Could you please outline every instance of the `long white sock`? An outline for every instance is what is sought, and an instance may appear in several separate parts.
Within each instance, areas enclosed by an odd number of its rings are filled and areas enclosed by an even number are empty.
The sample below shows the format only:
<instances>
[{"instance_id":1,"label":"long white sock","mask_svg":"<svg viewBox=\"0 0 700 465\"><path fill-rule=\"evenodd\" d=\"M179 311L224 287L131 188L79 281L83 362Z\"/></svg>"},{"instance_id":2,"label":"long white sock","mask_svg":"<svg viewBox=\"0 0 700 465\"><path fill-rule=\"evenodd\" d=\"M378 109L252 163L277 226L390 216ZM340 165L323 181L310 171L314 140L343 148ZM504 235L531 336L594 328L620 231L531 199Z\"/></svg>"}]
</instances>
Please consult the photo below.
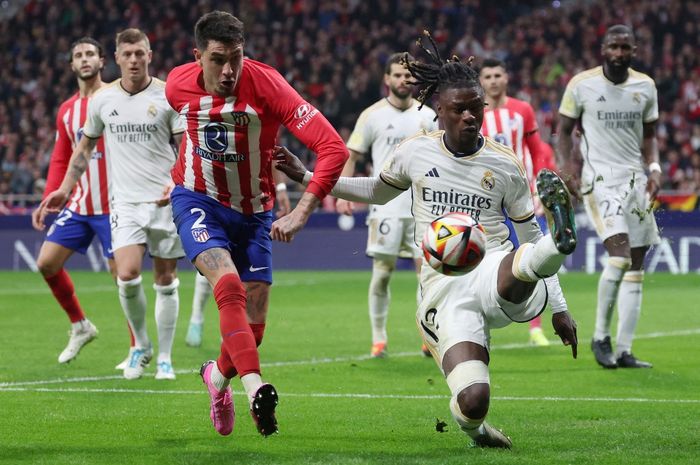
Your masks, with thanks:
<instances>
[{"instance_id":1,"label":"long white sock","mask_svg":"<svg viewBox=\"0 0 700 465\"><path fill-rule=\"evenodd\" d=\"M616 351L617 358L624 352L631 353L632 342L641 311L643 279L644 275L644 271L627 271L624 276L619 288L617 303L618 309L618 321Z\"/></svg>"},{"instance_id":2,"label":"long white sock","mask_svg":"<svg viewBox=\"0 0 700 465\"><path fill-rule=\"evenodd\" d=\"M212 383L219 391L223 391L230 383L230 379L225 377L221 372L218 367L216 360L213 365L212 369L210 373L210 379Z\"/></svg>"},{"instance_id":3,"label":"long white sock","mask_svg":"<svg viewBox=\"0 0 700 465\"><path fill-rule=\"evenodd\" d=\"M123 281L117 277L120 303L133 332L136 347L143 348L147 348L151 346L146 327L146 308L147 306L145 294L142 284L142 277L139 276L131 281Z\"/></svg>"},{"instance_id":4,"label":"long white sock","mask_svg":"<svg viewBox=\"0 0 700 465\"><path fill-rule=\"evenodd\" d=\"M528 243L521 244L517 251L513 261L512 270L513 274L518 280L530 282L534 282L553 275L558 271L567 256L558 251L550 234L547 234L534 244Z\"/></svg>"},{"instance_id":5,"label":"long white sock","mask_svg":"<svg viewBox=\"0 0 700 465\"><path fill-rule=\"evenodd\" d=\"M175 278L169 285L160 285L154 284L153 287L156 292L155 313L158 335L158 351L159 349L158 362L165 361L170 362L173 343L179 309L179 295L178 291L179 283L179 279Z\"/></svg>"},{"instance_id":6,"label":"long white sock","mask_svg":"<svg viewBox=\"0 0 700 465\"><path fill-rule=\"evenodd\" d=\"M453 419L457 422L461 429L463 431L468 434L472 439L484 433L483 423L485 418L477 419L476 420L468 418L462 413L459 407L456 396L452 396L450 403L450 409Z\"/></svg>"},{"instance_id":7,"label":"long white sock","mask_svg":"<svg viewBox=\"0 0 700 465\"><path fill-rule=\"evenodd\" d=\"M388 338L386 329L389 307L391 296L389 286L391 271L375 266L373 269L372 276L369 287L368 299L369 305L369 313L372 330L372 340L373 344L379 342L387 342Z\"/></svg>"},{"instance_id":8,"label":"long white sock","mask_svg":"<svg viewBox=\"0 0 700 465\"><path fill-rule=\"evenodd\" d=\"M193 299L192 306L192 311L190 319L190 323L201 324L204 322L204 311L207 302L212 293L211 285L207 279L203 275L196 273Z\"/></svg>"},{"instance_id":9,"label":"long white sock","mask_svg":"<svg viewBox=\"0 0 700 465\"><path fill-rule=\"evenodd\" d=\"M610 328L612 316L620 284L625 273L631 264L631 259L624 257L610 256L602 272L599 280L595 328L593 338L596 340L602 340L610 335Z\"/></svg>"},{"instance_id":10,"label":"long white sock","mask_svg":"<svg viewBox=\"0 0 700 465\"><path fill-rule=\"evenodd\" d=\"M260 374L256 373L249 373L241 377L241 381L251 403L254 396L258 390L263 384Z\"/></svg>"}]
</instances>

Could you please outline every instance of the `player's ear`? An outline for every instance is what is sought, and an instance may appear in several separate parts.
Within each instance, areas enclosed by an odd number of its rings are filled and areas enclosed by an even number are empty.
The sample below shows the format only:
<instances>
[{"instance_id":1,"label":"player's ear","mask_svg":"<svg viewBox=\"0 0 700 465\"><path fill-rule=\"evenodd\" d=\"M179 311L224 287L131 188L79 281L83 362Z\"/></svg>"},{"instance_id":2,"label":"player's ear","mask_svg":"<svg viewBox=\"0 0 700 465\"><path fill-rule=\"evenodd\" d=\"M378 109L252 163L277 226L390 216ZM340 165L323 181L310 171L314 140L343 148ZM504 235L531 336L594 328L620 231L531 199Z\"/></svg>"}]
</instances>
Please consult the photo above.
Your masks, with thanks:
<instances>
[{"instance_id":1,"label":"player's ear","mask_svg":"<svg viewBox=\"0 0 700 465\"><path fill-rule=\"evenodd\" d=\"M200 67L201 65L202 53L196 48L193 49L193 54L196 62Z\"/></svg>"}]
</instances>

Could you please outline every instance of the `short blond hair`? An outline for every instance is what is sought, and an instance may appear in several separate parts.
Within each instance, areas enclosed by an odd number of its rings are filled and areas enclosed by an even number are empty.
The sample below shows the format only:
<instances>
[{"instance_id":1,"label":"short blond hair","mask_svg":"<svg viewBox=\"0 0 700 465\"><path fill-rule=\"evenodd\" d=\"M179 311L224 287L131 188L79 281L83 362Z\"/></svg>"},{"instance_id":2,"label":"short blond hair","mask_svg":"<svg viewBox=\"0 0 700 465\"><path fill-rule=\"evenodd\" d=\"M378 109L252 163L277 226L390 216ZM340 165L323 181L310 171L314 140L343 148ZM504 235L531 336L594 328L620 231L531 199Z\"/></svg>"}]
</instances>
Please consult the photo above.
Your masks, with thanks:
<instances>
[{"instance_id":1,"label":"short blond hair","mask_svg":"<svg viewBox=\"0 0 700 465\"><path fill-rule=\"evenodd\" d=\"M148 49L150 50L150 42L147 36L144 32L139 29L135 28L130 28L120 32L116 34L116 47L123 43L135 44L144 41Z\"/></svg>"}]
</instances>

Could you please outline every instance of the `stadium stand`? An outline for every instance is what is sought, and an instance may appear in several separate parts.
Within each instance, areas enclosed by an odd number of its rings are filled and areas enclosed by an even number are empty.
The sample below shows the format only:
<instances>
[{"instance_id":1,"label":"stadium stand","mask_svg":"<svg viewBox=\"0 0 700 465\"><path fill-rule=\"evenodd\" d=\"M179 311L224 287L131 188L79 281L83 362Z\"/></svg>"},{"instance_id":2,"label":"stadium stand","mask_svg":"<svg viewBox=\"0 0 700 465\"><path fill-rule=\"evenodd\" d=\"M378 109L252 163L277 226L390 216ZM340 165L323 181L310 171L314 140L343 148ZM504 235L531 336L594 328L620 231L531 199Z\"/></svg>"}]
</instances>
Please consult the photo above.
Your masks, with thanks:
<instances>
[{"instance_id":1,"label":"stadium stand","mask_svg":"<svg viewBox=\"0 0 700 465\"><path fill-rule=\"evenodd\" d=\"M118 73L112 55L115 32L128 27L139 27L147 31L154 47L153 75L165 80L170 69L191 59L193 21L203 13L217 8L231 10L248 24L246 54L277 67L296 89L327 115L346 139L360 111L382 95L381 72L384 60L394 51L406 48L424 28L430 28L445 55L496 57L506 61L511 71L510 93L533 103L544 140L551 142L559 100L569 78L576 72L600 64L599 43L606 26L622 22L634 27L639 51L633 67L654 77L659 90L660 117L658 132L664 174L663 189L676 191L671 199L684 209L696 209L700 192L700 56L700 3L679 0L555 1L466 1L328 0L174 1L168 2L45 0L6 2L0 8L0 147L0 214L24 212L40 199L54 137L54 117L59 103L75 91L73 76L65 65L70 42L86 34L100 40L109 51L104 78L111 81ZM304 150L292 139L281 133L281 141L303 156Z\"/></svg>"}]
</instances>

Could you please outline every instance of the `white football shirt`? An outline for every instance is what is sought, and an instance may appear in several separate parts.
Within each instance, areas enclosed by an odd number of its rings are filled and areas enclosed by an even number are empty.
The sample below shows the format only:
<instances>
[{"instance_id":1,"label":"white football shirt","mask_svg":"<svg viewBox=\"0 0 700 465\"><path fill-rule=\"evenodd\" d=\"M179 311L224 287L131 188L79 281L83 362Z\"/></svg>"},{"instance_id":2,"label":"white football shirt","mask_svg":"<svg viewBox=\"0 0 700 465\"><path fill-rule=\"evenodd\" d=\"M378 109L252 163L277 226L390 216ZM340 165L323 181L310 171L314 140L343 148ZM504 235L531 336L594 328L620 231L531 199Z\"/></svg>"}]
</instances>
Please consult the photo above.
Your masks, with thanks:
<instances>
[{"instance_id":1,"label":"white football shirt","mask_svg":"<svg viewBox=\"0 0 700 465\"><path fill-rule=\"evenodd\" d=\"M398 109L389 102L386 97L366 109L362 112L348 141L347 146L351 150L364 154L370 153L374 172L379 172L390 157L397 144L422 130L432 131L437 129L436 114L431 108L425 106L419 111L419 102L412 100L411 106L404 110ZM370 205L369 218L385 218L390 217L411 218L411 200L410 193L406 192L384 205Z\"/></svg>"},{"instance_id":2,"label":"white football shirt","mask_svg":"<svg viewBox=\"0 0 700 465\"><path fill-rule=\"evenodd\" d=\"M513 245L509 238L509 230L505 223L505 213L514 222L530 221L535 214L529 186L521 160L516 156L512 149L485 136L483 145L476 153L466 156L456 156L443 143L444 131L440 130L432 132L423 132L401 143L380 174L383 181L399 189L412 189L413 201L412 211L416 222L415 244L420 245L426 226L438 217L450 212L464 212L470 215L485 228L487 239L487 250L513 250Z\"/></svg>"},{"instance_id":3,"label":"white football shirt","mask_svg":"<svg viewBox=\"0 0 700 465\"><path fill-rule=\"evenodd\" d=\"M104 134L105 146L112 184L112 199L123 202L151 202L162 198L164 187L171 182L170 171L174 164L177 156L170 145L171 135L183 132L182 123L177 112L172 109L165 98L165 82L153 77L151 83L143 90L133 95L124 90L119 79L95 93L89 104L87 118L84 128L84 134L92 139Z\"/></svg>"},{"instance_id":4,"label":"white football shirt","mask_svg":"<svg viewBox=\"0 0 700 465\"><path fill-rule=\"evenodd\" d=\"M644 74L629 68L629 77L624 83L614 84L604 76L602 65L595 68L580 73L573 77L567 86L559 109L559 113L570 118L576 119L580 118L583 131L580 144L580 149L583 157L582 184L583 189L590 189L594 181L602 181L609 185L626 183L635 175L639 177L645 174L641 152L643 141L643 123L655 122L659 117L656 87L653 80Z\"/></svg>"}]
</instances>

